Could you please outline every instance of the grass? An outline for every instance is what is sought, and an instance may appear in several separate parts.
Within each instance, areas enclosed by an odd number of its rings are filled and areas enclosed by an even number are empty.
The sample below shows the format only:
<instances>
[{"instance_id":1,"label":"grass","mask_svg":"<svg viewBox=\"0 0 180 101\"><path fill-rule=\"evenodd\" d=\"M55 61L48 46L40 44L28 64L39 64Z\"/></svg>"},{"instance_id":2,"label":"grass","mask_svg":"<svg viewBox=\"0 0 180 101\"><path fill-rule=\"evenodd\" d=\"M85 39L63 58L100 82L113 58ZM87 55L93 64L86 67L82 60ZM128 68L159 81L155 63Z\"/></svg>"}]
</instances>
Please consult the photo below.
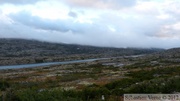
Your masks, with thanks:
<instances>
[{"instance_id":1,"label":"grass","mask_svg":"<svg viewBox=\"0 0 180 101\"><path fill-rule=\"evenodd\" d=\"M21 69L13 70L2 72L1 76L6 75L5 81L8 81L9 86L6 86L5 92L9 89L13 89L13 92L15 92L19 95L13 95L19 98L24 100L22 97L28 98L33 96L28 96L21 93L23 92L27 94L31 93L36 94L40 96L47 94L47 99L53 99L49 93L53 93L55 94L58 92L62 94L61 96L65 96L62 99L66 101L71 100L85 100L98 101L102 94L106 93L110 95L105 97L110 100L116 98L124 93L161 93L159 92L167 93L171 93L174 91L180 91L179 82L180 81L178 75L180 75L180 66L177 64L169 65L169 63L162 65L164 66L156 65L151 65L151 58L148 62L147 60L138 62L135 60L132 62L136 64L133 64L122 67L104 66L100 63L84 63L52 66L51 68L46 68ZM72 87L77 88L68 94L64 91L51 91L57 88L67 88ZM79 82L87 82L91 84L91 85L80 84ZM37 98L46 100L46 98ZM164 86L158 86L156 85L166 85ZM37 92L40 90L42 92ZM62 98L57 98L58 100ZM123 79L120 77L124 77ZM33 90L36 89L36 91Z\"/></svg>"}]
</instances>

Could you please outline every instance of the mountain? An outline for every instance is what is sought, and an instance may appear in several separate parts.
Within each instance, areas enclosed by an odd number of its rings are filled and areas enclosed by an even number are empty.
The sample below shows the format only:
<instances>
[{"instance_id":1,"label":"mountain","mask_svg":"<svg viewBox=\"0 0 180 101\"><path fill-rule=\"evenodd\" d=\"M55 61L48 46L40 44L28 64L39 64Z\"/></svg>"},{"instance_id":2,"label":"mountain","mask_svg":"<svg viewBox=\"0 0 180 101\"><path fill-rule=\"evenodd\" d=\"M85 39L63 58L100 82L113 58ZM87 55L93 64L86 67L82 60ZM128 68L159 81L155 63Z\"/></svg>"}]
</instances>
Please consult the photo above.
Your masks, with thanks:
<instances>
[{"instance_id":1,"label":"mountain","mask_svg":"<svg viewBox=\"0 0 180 101\"><path fill-rule=\"evenodd\" d=\"M69 60L78 59L91 58L110 57L114 57L128 55L148 54L156 52L162 51L162 49L156 49L150 48L152 49L131 48L117 48L103 47L99 47L80 45L69 44L57 43L53 43L38 41L34 40L14 39L0 39L0 56L1 62L0 60L0 65L22 64L28 63L47 62L58 61Z\"/></svg>"},{"instance_id":2,"label":"mountain","mask_svg":"<svg viewBox=\"0 0 180 101\"><path fill-rule=\"evenodd\" d=\"M180 48L171 48L173 49L169 49L167 50L161 51L151 54L147 55L150 57L155 57L161 59L167 59L176 58L180 58Z\"/></svg>"},{"instance_id":3,"label":"mountain","mask_svg":"<svg viewBox=\"0 0 180 101\"><path fill-rule=\"evenodd\" d=\"M161 53L160 56L163 57L177 58L180 58L180 48L174 48L167 50Z\"/></svg>"},{"instance_id":4,"label":"mountain","mask_svg":"<svg viewBox=\"0 0 180 101\"><path fill-rule=\"evenodd\" d=\"M148 63L150 65L154 64L155 63L156 65L160 65L161 67L165 66L164 67L170 66L174 66L179 64L180 62L180 48L174 48L170 49L162 51L157 52L150 54L148 54L140 58L142 59L139 60L139 64L140 62L143 66L144 65L146 64L146 67L148 65L145 63Z\"/></svg>"}]
</instances>

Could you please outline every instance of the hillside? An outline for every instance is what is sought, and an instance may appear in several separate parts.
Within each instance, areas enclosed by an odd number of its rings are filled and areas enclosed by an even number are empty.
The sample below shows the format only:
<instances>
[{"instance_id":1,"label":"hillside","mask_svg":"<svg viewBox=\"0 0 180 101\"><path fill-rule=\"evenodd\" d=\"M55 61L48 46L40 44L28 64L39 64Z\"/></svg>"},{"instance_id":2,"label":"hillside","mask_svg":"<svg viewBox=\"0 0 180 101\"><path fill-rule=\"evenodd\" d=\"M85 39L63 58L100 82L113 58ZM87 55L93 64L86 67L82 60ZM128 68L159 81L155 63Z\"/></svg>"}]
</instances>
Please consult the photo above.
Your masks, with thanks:
<instances>
[{"instance_id":1,"label":"hillside","mask_svg":"<svg viewBox=\"0 0 180 101\"><path fill-rule=\"evenodd\" d=\"M174 62L172 63L180 62L180 48L173 48L171 49L170 49L163 51L158 52L151 54L146 55L144 58L144 60L148 59L155 60L168 63Z\"/></svg>"},{"instance_id":2,"label":"hillside","mask_svg":"<svg viewBox=\"0 0 180 101\"><path fill-rule=\"evenodd\" d=\"M58 43L54 43L42 42L34 40L13 39L0 39L0 58L1 60L0 65L22 64L30 63L45 62L59 61L68 60L78 59L91 58L110 57L114 57L126 55L131 55L146 54L153 53L159 51L163 51L160 49L149 49L129 48L118 48L98 47L88 46L78 45L68 44Z\"/></svg>"},{"instance_id":3,"label":"hillside","mask_svg":"<svg viewBox=\"0 0 180 101\"><path fill-rule=\"evenodd\" d=\"M177 58L180 58L180 48L174 48L167 50L161 53L160 56L163 57Z\"/></svg>"},{"instance_id":4,"label":"hillside","mask_svg":"<svg viewBox=\"0 0 180 101\"><path fill-rule=\"evenodd\" d=\"M84 63L66 64L60 65L44 66L35 68L31 68L11 69L0 70L0 99L5 98L5 101L26 101L26 99L35 99L38 101L42 99L45 101L49 101L49 99L55 99L59 101L73 100L74 101L100 101L103 94L107 101L123 101L122 98L123 94L175 94L180 92L180 61L178 62L179 57L174 57L174 55L179 55L179 49L177 48L175 49L171 49L146 55L143 55L138 57L124 56L120 58L113 58ZM16 59L16 64L18 59L24 62L23 58L25 57L7 57L11 62L14 61L10 58ZM76 55L75 60L79 56L88 58L91 56L84 53ZM32 56L26 57L26 59L37 59ZM101 51L101 48L96 47L98 51ZM48 56L45 58L52 58L54 57ZM94 56L98 55L95 52L93 55ZM83 47L91 47L89 46L80 46ZM72 59L73 55L72 56L68 59ZM4 91L7 96L4 96ZM60 55L56 57L59 59ZM0 57L3 59L6 57ZM55 94L57 96L51 96ZM34 43L39 43L38 41ZM45 44L50 44L49 42Z\"/></svg>"}]
</instances>

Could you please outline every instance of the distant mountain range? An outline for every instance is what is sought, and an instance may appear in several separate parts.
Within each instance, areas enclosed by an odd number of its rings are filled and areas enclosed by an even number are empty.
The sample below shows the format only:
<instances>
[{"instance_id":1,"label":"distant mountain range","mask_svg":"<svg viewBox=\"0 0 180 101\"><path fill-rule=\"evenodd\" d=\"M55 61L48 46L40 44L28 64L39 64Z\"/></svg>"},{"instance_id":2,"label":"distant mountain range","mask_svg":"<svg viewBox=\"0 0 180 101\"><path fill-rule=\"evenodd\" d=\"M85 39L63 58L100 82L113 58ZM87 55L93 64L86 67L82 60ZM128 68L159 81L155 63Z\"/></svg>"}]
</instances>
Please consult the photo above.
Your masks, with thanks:
<instances>
[{"instance_id":1,"label":"distant mountain range","mask_svg":"<svg viewBox=\"0 0 180 101\"><path fill-rule=\"evenodd\" d=\"M174 65L174 66L180 63L180 48L173 48L171 49L170 49L162 51L157 52L150 54L148 54L144 56L141 58L141 62L146 62L151 61L152 63L156 63L157 65L157 63L162 66L166 66L170 65L170 66Z\"/></svg>"},{"instance_id":2,"label":"distant mountain range","mask_svg":"<svg viewBox=\"0 0 180 101\"><path fill-rule=\"evenodd\" d=\"M1 62L0 60L0 65L19 64L29 63L46 62L58 61L67 60L77 59L90 58L110 57L114 57L121 56L130 55L147 54L163 51L163 49L149 48L151 49L139 48L118 48L102 47L88 46L69 44L57 43L53 43L38 41L34 40L14 39L0 39L0 56Z\"/></svg>"}]
</instances>

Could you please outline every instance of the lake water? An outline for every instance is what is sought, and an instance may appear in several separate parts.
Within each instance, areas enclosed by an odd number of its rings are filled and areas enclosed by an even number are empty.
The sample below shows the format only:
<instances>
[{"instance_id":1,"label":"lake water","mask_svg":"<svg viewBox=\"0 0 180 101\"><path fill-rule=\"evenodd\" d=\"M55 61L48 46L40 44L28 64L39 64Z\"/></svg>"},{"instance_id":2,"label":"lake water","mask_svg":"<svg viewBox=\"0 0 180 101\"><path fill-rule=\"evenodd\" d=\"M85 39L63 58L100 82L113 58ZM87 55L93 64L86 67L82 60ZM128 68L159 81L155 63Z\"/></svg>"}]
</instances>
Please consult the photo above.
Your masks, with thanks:
<instances>
[{"instance_id":1,"label":"lake water","mask_svg":"<svg viewBox=\"0 0 180 101\"><path fill-rule=\"evenodd\" d=\"M64 64L79 63L88 62L92 62L97 60L108 59L106 58L100 58L96 59L92 59L78 60L69 61L59 62L55 62L41 63L30 64L18 65L12 65L4 66L0 66L0 69L11 69L26 68L30 68L37 67L46 66L57 65Z\"/></svg>"},{"instance_id":2,"label":"lake water","mask_svg":"<svg viewBox=\"0 0 180 101\"><path fill-rule=\"evenodd\" d=\"M120 58L124 56L121 56L120 57L116 57L104 58L98 58L92 59L78 60L67 61L61 62L54 62L40 63L31 64L17 65L12 65L4 66L0 66L0 70L3 69L11 69L26 68L31 68L35 67L48 66L55 65L66 64L77 63L92 62L97 60L101 60L113 58ZM126 57L132 57L132 58L144 56L145 55L131 55L129 56L125 56Z\"/></svg>"}]
</instances>

